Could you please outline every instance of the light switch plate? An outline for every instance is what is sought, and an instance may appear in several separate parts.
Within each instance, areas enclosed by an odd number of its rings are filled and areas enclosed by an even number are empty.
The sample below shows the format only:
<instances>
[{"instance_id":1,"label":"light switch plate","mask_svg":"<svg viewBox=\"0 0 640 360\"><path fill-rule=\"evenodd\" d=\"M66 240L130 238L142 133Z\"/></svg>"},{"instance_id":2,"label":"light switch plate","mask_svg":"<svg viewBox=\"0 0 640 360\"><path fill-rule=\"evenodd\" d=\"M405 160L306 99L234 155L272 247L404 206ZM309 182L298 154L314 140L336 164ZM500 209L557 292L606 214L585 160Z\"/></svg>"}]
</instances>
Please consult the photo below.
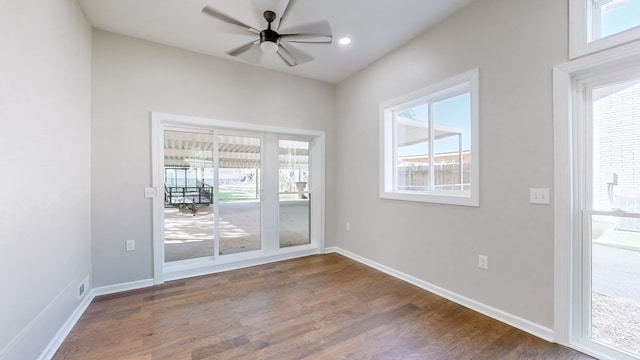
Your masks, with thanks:
<instances>
[{"instance_id":1,"label":"light switch plate","mask_svg":"<svg viewBox=\"0 0 640 360\"><path fill-rule=\"evenodd\" d=\"M478 258L478 267L483 270L488 270L488 256L484 255L479 255Z\"/></svg>"},{"instance_id":2,"label":"light switch plate","mask_svg":"<svg viewBox=\"0 0 640 360\"><path fill-rule=\"evenodd\" d=\"M126 240L126 245L125 247L126 251L135 251L135 240Z\"/></svg>"},{"instance_id":3,"label":"light switch plate","mask_svg":"<svg viewBox=\"0 0 640 360\"><path fill-rule=\"evenodd\" d=\"M145 199L146 198L154 198L156 195L156 189L153 187L145 187L144 192Z\"/></svg>"}]
</instances>

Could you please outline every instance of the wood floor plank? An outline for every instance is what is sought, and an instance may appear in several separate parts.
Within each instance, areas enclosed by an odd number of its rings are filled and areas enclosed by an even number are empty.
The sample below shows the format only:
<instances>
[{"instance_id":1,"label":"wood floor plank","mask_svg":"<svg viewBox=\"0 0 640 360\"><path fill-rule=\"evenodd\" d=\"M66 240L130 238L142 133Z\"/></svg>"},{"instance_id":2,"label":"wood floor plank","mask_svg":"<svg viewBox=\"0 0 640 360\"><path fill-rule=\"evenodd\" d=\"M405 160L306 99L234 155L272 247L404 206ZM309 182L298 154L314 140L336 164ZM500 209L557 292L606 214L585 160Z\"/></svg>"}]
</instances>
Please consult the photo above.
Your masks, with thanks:
<instances>
[{"instance_id":1,"label":"wood floor plank","mask_svg":"<svg viewBox=\"0 0 640 360\"><path fill-rule=\"evenodd\" d=\"M54 360L155 359L259 359L263 360L316 359L593 359L584 354L550 343L337 254L328 254L309 257L177 281L144 289L97 297L88 308L55 355Z\"/></svg>"}]
</instances>

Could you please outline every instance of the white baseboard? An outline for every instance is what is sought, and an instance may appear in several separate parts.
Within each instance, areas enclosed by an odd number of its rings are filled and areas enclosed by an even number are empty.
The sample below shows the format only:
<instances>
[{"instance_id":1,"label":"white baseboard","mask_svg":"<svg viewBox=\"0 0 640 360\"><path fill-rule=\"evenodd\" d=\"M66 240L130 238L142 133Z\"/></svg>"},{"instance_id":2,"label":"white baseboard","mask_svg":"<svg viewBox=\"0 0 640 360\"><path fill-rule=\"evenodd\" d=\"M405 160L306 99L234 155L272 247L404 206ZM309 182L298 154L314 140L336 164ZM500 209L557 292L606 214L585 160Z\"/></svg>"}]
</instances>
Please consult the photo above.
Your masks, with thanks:
<instances>
[{"instance_id":1,"label":"white baseboard","mask_svg":"<svg viewBox=\"0 0 640 360\"><path fill-rule=\"evenodd\" d=\"M120 292L139 289L152 286L154 285L153 279L145 279L147 280L142 280L112 285L95 288L92 290L92 294L94 297L97 296L112 294Z\"/></svg>"},{"instance_id":2,"label":"white baseboard","mask_svg":"<svg viewBox=\"0 0 640 360\"><path fill-rule=\"evenodd\" d=\"M147 287L153 285L153 280L142 280L144 281L139 281L103 287L92 289L86 292L81 301L76 308L56 334L38 358L38 360L47 360L52 359L56 352L82 315L86 310L96 296L110 294L118 292L137 289ZM34 321L38 320L41 317L37 317Z\"/></svg>"},{"instance_id":3,"label":"white baseboard","mask_svg":"<svg viewBox=\"0 0 640 360\"><path fill-rule=\"evenodd\" d=\"M440 296L461 305L502 322L550 342L554 342L554 332L553 330L530 321L463 296L409 275L373 261L338 247L325 248L325 253L334 252L345 256L366 265Z\"/></svg>"},{"instance_id":4,"label":"white baseboard","mask_svg":"<svg viewBox=\"0 0 640 360\"><path fill-rule=\"evenodd\" d=\"M125 291L134 290L154 286L154 279L146 279L137 281L94 288L86 292L83 298L76 308L56 334L38 358L38 360L47 360L51 359L95 297L103 295L107 295ZM251 259L234 263L220 264L214 267L185 268L179 269L171 274L164 279L168 281L174 278L184 278L192 276L209 274L241 268L317 254L319 253L317 249L306 249L302 251L286 251L281 254L263 257L262 259ZM30 329L37 324L44 315L54 305L50 305L25 328L7 348L0 352L0 359L3 359L5 354L9 353L21 339L25 338Z\"/></svg>"},{"instance_id":5,"label":"white baseboard","mask_svg":"<svg viewBox=\"0 0 640 360\"><path fill-rule=\"evenodd\" d=\"M428 291L497 320L505 323L548 341L553 342L554 335L553 330L460 295L427 282L337 247L324 248L323 253L337 253L347 257ZM87 292L82 300L39 357L38 360L47 360L52 358L59 347L96 296L105 295L148 287L155 285L153 279L137 281L95 288ZM251 261L240 266L228 264L222 265L218 268L201 269L197 271L193 269L181 269L180 276L189 275L194 276L203 272L210 273L231 270L235 268L251 266L316 254L318 251L310 252L305 251L269 257L260 261ZM31 324L14 340L17 341L24 337ZM42 316L40 315L31 323L35 324ZM4 355L8 350L4 348L0 355Z\"/></svg>"},{"instance_id":6,"label":"white baseboard","mask_svg":"<svg viewBox=\"0 0 640 360\"><path fill-rule=\"evenodd\" d=\"M71 315L49 343L37 360L47 360L52 359L56 352L82 315L86 310L95 297L91 291L85 293L85 296Z\"/></svg>"},{"instance_id":7,"label":"white baseboard","mask_svg":"<svg viewBox=\"0 0 640 360\"><path fill-rule=\"evenodd\" d=\"M81 280L72 280L25 326L5 348L0 350L0 359L24 359L29 358L42 360L52 358L59 347L93 298L87 290L80 298L78 294L78 284L82 283L90 288L90 283L86 279L90 278L90 272ZM40 344L47 344L40 352ZM52 328L57 324L62 324L60 328ZM65 316L70 312L71 316Z\"/></svg>"}]
</instances>

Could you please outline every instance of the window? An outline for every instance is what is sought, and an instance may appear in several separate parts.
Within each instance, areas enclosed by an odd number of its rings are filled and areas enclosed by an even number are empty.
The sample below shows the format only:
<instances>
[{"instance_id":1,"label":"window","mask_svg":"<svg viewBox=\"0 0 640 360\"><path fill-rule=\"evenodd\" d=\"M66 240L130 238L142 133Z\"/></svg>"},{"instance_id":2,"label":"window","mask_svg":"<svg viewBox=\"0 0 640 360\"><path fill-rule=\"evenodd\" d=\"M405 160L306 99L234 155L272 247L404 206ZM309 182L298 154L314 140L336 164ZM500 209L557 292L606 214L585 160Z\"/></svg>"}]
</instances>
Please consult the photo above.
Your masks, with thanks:
<instances>
[{"instance_id":1,"label":"window","mask_svg":"<svg viewBox=\"0 0 640 360\"><path fill-rule=\"evenodd\" d=\"M571 0L570 17L571 58L574 58L640 39L640 0Z\"/></svg>"},{"instance_id":2,"label":"window","mask_svg":"<svg viewBox=\"0 0 640 360\"><path fill-rule=\"evenodd\" d=\"M640 132L640 51L630 52L626 49L619 48L586 57L586 61L572 62L554 68L554 103L555 249L555 308L554 333L558 342L599 358L640 360L639 331L640 297L629 294L628 289L640 289L640 272L636 266L627 266L632 256L637 256L640 245L640 164L637 160L640 144L637 140Z\"/></svg>"},{"instance_id":3,"label":"window","mask_svg":"<svg viewBox=\"0 0 640 360\"><path fill-rule=\"evenodd\" d=\"M478 206L478 71L477 69L407 95L384 103L380 105L382 156L380 197L389 199L441 203L472 206Z\"/></svg>"}]
</instances>

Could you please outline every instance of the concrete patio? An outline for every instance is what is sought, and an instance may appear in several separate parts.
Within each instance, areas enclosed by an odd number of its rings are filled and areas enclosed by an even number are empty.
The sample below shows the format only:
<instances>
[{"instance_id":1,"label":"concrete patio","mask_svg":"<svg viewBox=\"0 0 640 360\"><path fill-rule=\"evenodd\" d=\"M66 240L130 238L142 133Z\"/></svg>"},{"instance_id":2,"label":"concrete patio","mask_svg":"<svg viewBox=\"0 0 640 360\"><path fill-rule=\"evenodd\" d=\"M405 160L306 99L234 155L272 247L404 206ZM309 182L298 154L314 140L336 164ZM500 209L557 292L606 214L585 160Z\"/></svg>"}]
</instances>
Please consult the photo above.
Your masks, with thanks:
<instances>
[{"instance_id":1,"label":"concrete patio","mask_svg":"<svg viewBox=\"0 0 640 360\"><path fill-rule=\"evenodd\" d=\"M213 206L205 206L197 210L195 217L190 209L181 209L173 207L165 208L165 262L204 257L215 256L213 247L214 231L214 221ZM260 249L260 201L230 201L219 203L220 221L220 255L225 255ZM309 204L308 200L288 200L280 202L280 247L285 247L309 244Z\"/></svg>"}]
</instances>

